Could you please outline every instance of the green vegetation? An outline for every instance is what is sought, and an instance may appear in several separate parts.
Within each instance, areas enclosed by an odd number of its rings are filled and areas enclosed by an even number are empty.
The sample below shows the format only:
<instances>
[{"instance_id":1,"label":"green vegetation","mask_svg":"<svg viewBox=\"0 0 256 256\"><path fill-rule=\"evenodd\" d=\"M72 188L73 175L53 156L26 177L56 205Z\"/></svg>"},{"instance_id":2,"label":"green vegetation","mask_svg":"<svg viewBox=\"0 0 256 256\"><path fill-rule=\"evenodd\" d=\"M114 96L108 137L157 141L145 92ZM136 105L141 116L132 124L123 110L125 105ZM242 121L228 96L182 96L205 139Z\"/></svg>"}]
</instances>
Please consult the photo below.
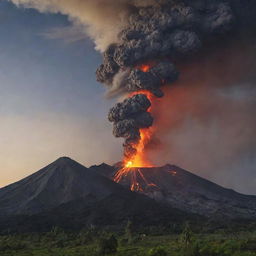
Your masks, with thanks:
<instances>
[{"instance_id":1,"label":"green vegetation","mask_svg":"<svg viewBox=\"0 0 256 256\"><path fill-rule=\"evenodd\" d=\"M128 222L127 226L123 232L118 232L114 233L93 229L84 230L78 233L70 232L66 232L59 228L54 228L48 233L39 233L4 235L0 236L0 255L3 256L102 256L106 255L113 256L256 256L256 232L251 231L245 232L229 233L226 231L222 231L201 234L193 233L189 225L185 225L183 231L179 234L161 234L155 232L141 233L135 231L132 227L132 223Z\"/></svg>"}]
</instances>

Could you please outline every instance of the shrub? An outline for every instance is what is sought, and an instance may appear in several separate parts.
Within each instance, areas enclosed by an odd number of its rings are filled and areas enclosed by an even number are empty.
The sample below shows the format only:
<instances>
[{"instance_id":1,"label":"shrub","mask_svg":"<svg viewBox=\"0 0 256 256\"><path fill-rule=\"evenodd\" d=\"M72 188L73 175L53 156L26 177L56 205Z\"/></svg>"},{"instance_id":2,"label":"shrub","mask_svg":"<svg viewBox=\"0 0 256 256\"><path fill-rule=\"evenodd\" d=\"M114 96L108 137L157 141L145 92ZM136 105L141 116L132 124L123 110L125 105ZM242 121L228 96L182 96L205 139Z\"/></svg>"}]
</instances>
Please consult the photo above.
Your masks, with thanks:
<instances>
[{"instance_id":1,"label":"shrub","mask_svg":"<svg viewBox=\"0 0 256 256\"><path fill-rule=\"evenodd\" d=\"M192 238L193 234L191 228L190 230L190 226L189 223L186 223L181 235L180 240L182 246L185 247L189 246L191 244L192 240Z\"/></svg>"},{"instance_id":2,"label":"shrub","mask_svg":"<svg viewBox=\"0 0 256 256\"><path fill-rule=\"evenodd\" d=\"M166 251L163 247L159 246L159 247L154 248L149 251L148 256L167 256L167 252Z\"/></svg>"}]
</instances>

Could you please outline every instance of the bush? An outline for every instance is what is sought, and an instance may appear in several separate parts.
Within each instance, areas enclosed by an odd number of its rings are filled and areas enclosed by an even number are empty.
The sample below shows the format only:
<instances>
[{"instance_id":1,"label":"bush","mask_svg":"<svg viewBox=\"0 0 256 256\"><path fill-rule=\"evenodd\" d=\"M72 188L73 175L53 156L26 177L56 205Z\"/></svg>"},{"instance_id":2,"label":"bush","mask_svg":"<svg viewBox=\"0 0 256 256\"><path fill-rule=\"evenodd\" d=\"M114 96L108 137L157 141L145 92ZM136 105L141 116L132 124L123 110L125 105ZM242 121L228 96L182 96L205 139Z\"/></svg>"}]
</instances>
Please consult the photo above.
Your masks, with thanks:
<instances>
[{"instance_id":1,"label":"bush","mask_svg":"<svg viewBox=\"0 0 256 256\"><path fill-rule=\"evenodd\" d=\"M185 247L189 246L192 242L193 237L193 233L190 227L189 223L186 223L184 228L180 237L180 241L182 246Z\"/></svg>"},{"instance_id":2,"label":"bush","mask_svg":"<svg viewBox=\"0 0 256 256\"><path fill-rule=\"evenodd\" d=\"M167 254L166 250L162 247L159 246L159 247L154 248L149 251L148 255L151 256L167 256Z\"/></svg>"},{"instance_id":3,"label":"bush","mask_svg":"<svg viewBox=\"0 0 256 256\"><path fill-rule=\"evenodd\" d=\"M193 243L195 244L192 244L188 246L184 247L182 251L183 251L183 256L201 256L199 244L197 243Z\"/></svg>"}]
</instances>

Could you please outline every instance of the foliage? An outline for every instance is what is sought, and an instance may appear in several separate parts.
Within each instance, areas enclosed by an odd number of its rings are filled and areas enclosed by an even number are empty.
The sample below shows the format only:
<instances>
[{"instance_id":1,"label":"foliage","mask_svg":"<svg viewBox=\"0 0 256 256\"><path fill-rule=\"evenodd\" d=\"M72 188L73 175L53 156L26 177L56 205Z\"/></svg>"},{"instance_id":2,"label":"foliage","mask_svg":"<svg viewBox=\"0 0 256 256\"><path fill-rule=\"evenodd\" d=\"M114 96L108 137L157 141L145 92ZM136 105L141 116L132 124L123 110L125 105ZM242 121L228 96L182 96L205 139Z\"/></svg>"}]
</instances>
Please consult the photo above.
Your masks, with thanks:
<instances>
[{"instance_id":1,"label":"foliage","mask_svg":"<svg viewBox=\"0 0 256 256\"><path fill-rule=\"evenodd\" d=\"M129 244L132 243L133 235L133 230L132 225L133 225L131 221L129 220L127 223L125 230L125 236L127 240L127 241Z\"/></svg>"},{"instance_id":2,"label":"foliage","mask_svg":"<svg viewBox=\"0 0 256 256\"><path fill-rule=\"evenodd\" d=\"M184 247L188 247L192 242L192 238L193 234L191 229L189 223L186 223L183 231L180 238L181 245Z\"/></svg>"}]
</instances>

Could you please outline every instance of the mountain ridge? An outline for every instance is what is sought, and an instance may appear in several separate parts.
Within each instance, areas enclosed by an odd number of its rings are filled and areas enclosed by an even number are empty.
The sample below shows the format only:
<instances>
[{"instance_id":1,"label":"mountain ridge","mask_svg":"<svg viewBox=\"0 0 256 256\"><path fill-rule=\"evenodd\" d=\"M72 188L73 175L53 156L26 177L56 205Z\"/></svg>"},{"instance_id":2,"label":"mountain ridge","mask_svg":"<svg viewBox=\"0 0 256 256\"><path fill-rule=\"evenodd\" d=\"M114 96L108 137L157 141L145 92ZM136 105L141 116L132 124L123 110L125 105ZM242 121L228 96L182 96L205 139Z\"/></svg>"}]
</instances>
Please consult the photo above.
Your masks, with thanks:
<instances>
[{"instance_id":1,"label":"mountain ridge","mask_svg":"<svg viewBox=\"0 0 256 256\"><path fill-rule=\"evenodd\" d=\"M103 177L98 175L82 165L67 157L62 157L31 175L19 181L0 189L0 206L1 208L0 215L17 214L34 214L55 207L59 205L76 199L91 194L99 199L113 192L117 192L123 189L113 182Z\"/></svg>"}]
</instances>

